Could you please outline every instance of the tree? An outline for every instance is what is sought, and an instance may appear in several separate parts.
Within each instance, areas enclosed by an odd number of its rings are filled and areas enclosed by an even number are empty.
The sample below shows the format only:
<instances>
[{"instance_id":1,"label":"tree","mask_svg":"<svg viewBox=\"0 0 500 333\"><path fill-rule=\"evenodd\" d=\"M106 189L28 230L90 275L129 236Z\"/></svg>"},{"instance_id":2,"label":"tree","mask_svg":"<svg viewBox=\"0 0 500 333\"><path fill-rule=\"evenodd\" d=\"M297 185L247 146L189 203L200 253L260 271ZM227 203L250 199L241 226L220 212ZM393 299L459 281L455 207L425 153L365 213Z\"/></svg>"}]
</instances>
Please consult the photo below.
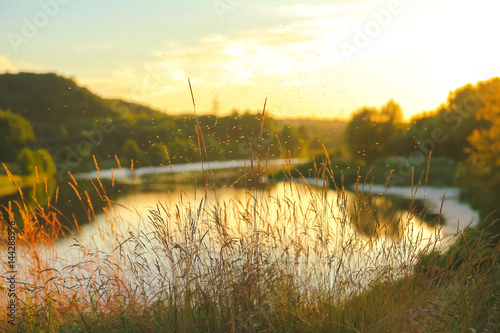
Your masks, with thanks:
<instances>
[{"instance_id":1,"label":"tree","mask_svg":"<svg viewBox=\"0 0 500 333\"><path fill-rule=\"evenodd\" d=\"M298 151L298 156L296 157L300 156L307 157L309 154L309 134L305 126L301 125L297 130L296 134L299 142Z\"/></svg>"},{"instance_id":2,"label":"tree","mask_svg":"<svg viewBox=\"0 0 500 333\"><path fill-rule=\"evenodd\" d=\"M390 100L378 110L375 108L365 107L357 111L352 117L345 130L345 138L348 149L352 156L356 156L367 162L370 162L376 159L381 158L390 154L389 143L391 139L397 132L402 121L402 111L400 106L392 100Z\"/></svg>"},{"instance_id":3,"label":"tree","mask_svg":"<svg viewBox=\"0 0 500 333\"><path fill-rule=\"evenodd\" d=\"M397 103L392 99L390 99L387 103L380 108L380 112L381 121L386 123L393 124L397 124L402 122L403 120L403 113L400 105Z\"/></svg>"},{"instance_id":4,"label":"tree","mask_svg":"<svg viewBox=\"0 0 500 333\"><path fill-rule=\"evenodd\" d=\"M155 142L157 143L152 143L148 150L149 159L151 165L156 166L164 165L167 161L165 149L164 150L165 145L162 143Z\"/></svg>"},{"instance_id":5,"label":"tree","mask_svg":"<svg viewBox=\"0 0 500 333\"><path fill-rule=\"evenodd\" d=\"M3 161L11 161L15 159L17 155L17 151L24 146L32 142L35 138L32 126L31 126L30 122L20 115L14 113L9 110L0 109L0 159Z\"/></svg>"},{"instance_id":6,"label":"tree","mask_svg":"<svg viewBox=\"0 0 500 333\"><path fill-rule=\"evenodd\" d=\"M298 156L300 142L296 132L289 126L285 126L279 135L278 135L281 142L282 150L283 148L282 154L285 158L289 157L288 154L290 153L292 157Z\"/></svg>"},{"instance_id":7,"label":"tree","mask_svg":"<svg viewBox=\"0 0 500 333\"><path fill-rule=\"evenodd\" d=\"M376 125L374 121L376 110L372 108L363 108L354 113L345 130L345 140L351 157L357 157L363 160L370 161L376 157L376 147L374 146L376 133L373 127Z\"/></svg>"},{"instance_id":8,"label":"tree","mask_svg":"<svg viewBox=\"0 0 500 333\"><path fill-rule=\"evenodd\" d=\"M30 148L26 147L20 150L17 158L17 162L19 166L20 174L23 175L27 175L34 174L35 170L35 167L37 163L37 159L34 153Z\"/></svg>"},{"instance_id":9,"label":"tree","mask_svg":"<svg viewBox=\"0 0 500 333\"><path fill-rule=\"evenodd\" d=\"M135 162L133 163L138 163L143 154L137 143L134 139L129 139L123 144L122 149L123 158L124 157Z\"/></svg>"},{"instance_id":10,"label":"tree","mask_svg":"<svg viewBox=\"0 0 500 333\"><path fill-rule=\"evenodd\" d=\"M482 210L484 215L489 214L491 211L500 207L500 194L497 192L500 187L500 78L495 78L477 85L477 95L481 97L481 104L475 114L477 120L487 121L491 125L487 128L476 128L468 138L470 146L468 150L469 156L459 167L458 176L462 184L466 185L473 194L476 207ZM496 233L500 233L500 224L496 223Z\"/></svg>"},{"instance_id":11,"label":"tree","mask_svg":"<svg viewBox=\"0 0 500 333\"><path fill-rule=\"evenodd\" d=\"M43 149L39 149L38 151L34 153L36 161L36 164L39 172L51 175L55 174L56 170L56 168L55 164L51 155L48 151Z\"/></svg>"}]
</instances>

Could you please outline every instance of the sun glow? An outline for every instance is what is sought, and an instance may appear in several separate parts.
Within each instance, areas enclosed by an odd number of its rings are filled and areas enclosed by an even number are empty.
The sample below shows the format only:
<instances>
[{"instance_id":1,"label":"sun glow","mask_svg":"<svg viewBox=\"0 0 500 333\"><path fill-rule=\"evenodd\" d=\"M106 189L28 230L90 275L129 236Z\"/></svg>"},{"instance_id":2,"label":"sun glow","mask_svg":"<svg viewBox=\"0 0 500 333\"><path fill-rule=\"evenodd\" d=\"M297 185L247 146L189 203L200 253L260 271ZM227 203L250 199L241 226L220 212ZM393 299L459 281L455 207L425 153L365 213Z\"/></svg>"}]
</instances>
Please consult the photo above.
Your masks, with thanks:
<instances>
[{"instance_id":1,"label":"sun glow","mask_svg":"<svg viewBox=\"0 0 500 333\"><path fill-rule=\"evenodd\" d=\"M165 20L160 20L162 10L142 7L151 15L136 16L137 8L130 4L122 8L120 14L136 24L127 25L115 20L111 14L115 6L102 6L95 27L80 29L82 36L77 38L60 28L70 22L75 28L84 23L71 12L71 3L60 8L60 15L39 30L36 40L29 39L15 52L7 40L1 41L0 69L13 72L24 70L53 71L72 76L95 92L110 97L124 98L149 105L173 113L190 111L187 77L191 78L196 91L200 112L209 112L215 96L218 96L220 109L229 112L232 108L256 109L268 96L276 115L290 117L315 114L324 117L348 117L351 112L364 105L378 106L392 98L400 103L406 116L437 107L446 100L448 92L464 84L495 76L500 74L499 51L489 32L500 30L495 15L499 5L493 2L449 1L395 1L340 1L333 4L322 4L318 2L270 7L264 2L258 1L252 5L241 3L219 13L209 6L186 14L183 3L178 2L168 11L177 26L175 33ZM12 5L10 19L1 23L3 30L22 37L24 27L14 18L23 11ZM104 22L115 24L115 31L103 30ZM134 43L122 36L135 36ZM35 14L42 9L32 5Z\"/></svg>"}]
</instances>

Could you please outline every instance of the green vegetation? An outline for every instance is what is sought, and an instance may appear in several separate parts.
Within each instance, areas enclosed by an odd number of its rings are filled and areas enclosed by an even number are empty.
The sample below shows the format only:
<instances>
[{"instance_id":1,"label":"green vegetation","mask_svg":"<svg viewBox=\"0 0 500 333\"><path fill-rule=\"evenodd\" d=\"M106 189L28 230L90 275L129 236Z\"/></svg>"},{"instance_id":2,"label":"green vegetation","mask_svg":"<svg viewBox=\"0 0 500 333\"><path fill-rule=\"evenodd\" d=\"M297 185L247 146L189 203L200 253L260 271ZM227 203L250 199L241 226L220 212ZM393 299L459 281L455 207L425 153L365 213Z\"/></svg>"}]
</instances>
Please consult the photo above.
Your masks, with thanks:
<instances>
[{"instance_id":1,"label":"green vegetation","mask_svg":"<svg viewBox=\"0 0 500 333\"><path fill-rule=\"evenodd\" d=\"M483 217L490 216L484 224L483 227L499 216L498 211L500 203L500 111L498 107L498 103L500 96L500 79L497 78L488 82L479 84L476 88L478 95L482 96L481 102L476 114L477 119L488 124L484 127L474 128L472 133L468 138L469 146L465 151L468 153L467 158L461 161L458 174L462 184L466 186L468 190L463 192L463 197L472 202L473 206L481 212ZM500 227L497 223L493 233L500 236ZM490 217L491 211L497 210L496 214Z\"/></svg>"},{"instance_id":2,"label":"green vegetation","mask_svg":"<svg viewBox=\"0 0 500 333\"><path fill-rule=\"evenodd\" d=\"M345 132L346 142L351 156L355 156L365 161L369 162L390 154L389 146L390 140L397 134L398 126L402 123L403 117L401 107L391 99L390 101L379 110L372 108L363 108L353 114L352 118L348 124Z\"/></svg>"},{"instance_id":3,"label":"green vegetation","mask_svg":"<svg viewBox=\"0 0 500 333\"><path fill-rule=\"evenodd\" d=\"M5 195L16 191L16 187L12 186L12 182L7 175L7 170L23 177L16 177L18 185L33 184L33 180L36 174L43 175L54 175L56 171L55 165L51 155L46 149L31 150L35 145L35 135L31 123L21 115L13 113L10 109L5 110L0 109L0 161L4 166L3 175L0 171L0 182L1 186L0 195Z\"/></svg>"},{"instance_id":4,"label":"green vegetation","mask_svg":"<svg viewBox=\"0 0 500 333\"><path fill-rule=\"evenodd\" d=\"M26 119L20 115L12 113L10 110L4 110L0 109L0 155L2 156L2 160L7 161L15 159L19 149L33 142L35 138L31 124Z\"/></svg>"},{"instance_id":5,"label":"green vegetation","mask_svg":"<svg viewBox=\"0 0 500 333\"><path fill-rule=\"evenodd\" d=\"M360 162L356 168L356 162L343 159L332 159L331 163L334 173L331 183L342 184L347 187L351 188L353 184L360 181L375 184L401 186L411 186L412 183L415 184L420 180L422 184L427 177L427 183L436 186L451 186L456 185L456 179L455 174L459 164L454 160L442 157L432 158L429 165L431 172L427 175L427 163L415 163L401 156L396 157L389 157L371 162L366 164ZM309 177L313 178L321 176L315 173L315 165L326 157L322 154L314 157L314 161L297 166L291 174L295 177ZM275 178L281 178L284 174L276 174Z\"/></svg>"}]
</instances>

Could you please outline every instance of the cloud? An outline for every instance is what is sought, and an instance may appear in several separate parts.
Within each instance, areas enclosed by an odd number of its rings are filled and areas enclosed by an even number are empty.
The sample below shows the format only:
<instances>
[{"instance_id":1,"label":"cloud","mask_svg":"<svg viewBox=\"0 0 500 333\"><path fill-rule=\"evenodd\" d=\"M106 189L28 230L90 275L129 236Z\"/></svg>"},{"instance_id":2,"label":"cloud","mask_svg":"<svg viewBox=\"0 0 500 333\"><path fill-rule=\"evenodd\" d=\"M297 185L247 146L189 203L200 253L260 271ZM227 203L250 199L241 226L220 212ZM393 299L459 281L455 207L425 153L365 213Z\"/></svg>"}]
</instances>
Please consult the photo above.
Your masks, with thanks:
<instances>
[{"instance_id":1,"label":"cloud","mask_svg":"<svg viewBox=\"0 0 500 333\"><path fill-rule=\"evenodd\" d=\"M256 86L289 80L297 82L296 77L305 77L306 82L317 82L326 70L345 64L346 59L341 47L347 42L352 42L352 36L355 32L354 28L368 19L373 19L371 15L373 11L379 11L387 7L386 2L381 0L366 0L353 4L346 1L332 5L301 4L280 6L271 10L278 17L284 17L285 24L278 24L265 28L229 32L223 35L215 35L202 37L194 45L171 40L164 43L164 47L151 51L152 56L157 59L148 63L147 67L152 71L168 86L174 86L179 82L183 83L187 77L198 80L202 84L214 87L241 86Z\"/></svg>"},{"instance_id":2,"label":"cloud","mask_svg":"<svg viewBox=\"0 0 500 333\"><path fill-rule=\"evenodd\" d=\"M3 55L0 54L0 71L7 72L34 71L40 70L40 66L38 66L22 60L17 60L14 62L10 60L7 56Z\"/></svg>"},{"instance_id":3,"label":"cloud","mask_svg":"<svg viewBox=\"0 0 500 333\"><path fill-rule=\"evenodd\" d=\"M188 76L194 88L198 104L211 105L210 99L216 94L221 98L221 103L228 109L246 104L252 99L258 100L267 96L295 100L302 95L296 90L299 86L310 90L318 86L325 86L325 78L346 60L338 48L339 42L345 22L332 10L326 15L319 15L324 9L309 8L311 13L310 17L295 17L291 22L258 29L250 29L203 36L193 43L187 43L181 40L166 40L162 47L149 51L153 59L138 67L126 67L110 72L106 79L90 78L80 80L109 95L120 95L131 100L162 105L167 108L176 110L189 109L190 96L187 81ZM312 94L318 103L324 92L317 89ZM111 82L116 81L116 87Z\"/></svg>"},{"instance_id":4,"label":"cloud","mask_svg":"<svg viewBox=\"0 0 500 333\"><path fill-rule=\"evenodd\" d=\"M145 75L140 70L127 66L122 66L120 69L112 71L107 77L80 77L77 79L78 83L86 86L93 91L97 92L106 98L122 97L127 99L138 100L137 96L133 96L134 94L138 95L138 88L142 89L144 85L144 80L140 77ZM146 97L142 91L140 97Z\"/></svg>"},{"instance_id":5,"label":"cloud","mask_svg":"<svg viewBox=\"0 0 500 333\"><path fill-rule=\"evenodd\" d=\"M0 55L0 70L6 72L16 72L18 71L18 67L11 62L5 55Z\"/></svg>"},{"instance_id":6,"label":"cloud","mask_svg":"<svg viewBox=\"0 0 500 333\"><path fill-rule=\"evenodd\" d=\"M196 96L196 100L202 110L211 104L211 100L214 95L219 95L224 108L229 110L233 107L247 107L255 101L259 106L265 96L292 96L297 99L300 95L296 90L297 87L312 87L320 83L325 71L336 64L336 51L331 42L329 34L325 33L325 26L333 27L339 23L321 19L297 22L283 26L276 26L264 29L254 29L224 34L204 36L194 43L186 44L177 40L166 40L162 47L151 51L152 59L141 66L123 66L117 70L109 71L108 77L80 77L78 81L107 97L121 96L129 100L151 104L172 110L189 110L191 106L187 78L190 78Z\"/></svg>"},{"instance_id":7,"label":"cloud","mask_svg":"<svg viewBox=\"0 0 500 333\"><path fill-rule=\"evenodd\" d=\"M335 34L341 22L322 19L311 20L292 23L284 27L277 27L255 30L249 30L231 34L210 36L200 39L196 45L184 45L170 41L166 43L165 47L151 52L157 60L148 64L167 84L174 84L188 77L199 79L203 84L208 84L219 87L229 85L245 85L250 86L259 85L264 80L287 76L309 75L335 65L339 63L339 53L335 46Z\"/></svg>"},{"instance_id":8,"label":"cloud","mask_svg":"<svg viewBox=\"0 0 500 333\"><path fill-rule=\"evenodd\" d=\"M307 4L277 7L275 23L267 27L242 30L228 30L224 33L202 36L194 42L178 39L167 40L149 52L150 58L141 64L109 71L106 78L86 79L88 83L109 95L121 96L134 101L143 102L173 111L191 110L192 105L186 78L190 78L199 110L209 110L212 104L213 96L217 95L222 109L253 107L268 96L270 107L281 108L277 113L302 112L306 114L320 110L339 110L350 111L361 105L377 105L392 97L414 109L409 112L420 111L420 105L437 105L443 89L435 88L445 86L445 92L457 82L462 82L466 70L456 70L464 60L464 49L452 57L446 50L450 44L442 41L453 41L459 48L465 45L459 41L464 33L450 34L450 29L457 29L455 25L446 29L436 30L436 24L421 24L421 17L429 18L428 7L415 11L416 4L404 4L401 16L394 14L387 25L381 25L380 33L370 36L370 42L348 63L341 47L346 43L354 45L354 39L360 30L365 31L369 22L376 22L376 15L388 9L387 1L357 1L354 6L348 1L322 6ZM438 96L429 101L429 91L416 92L429 77L436 85L426 84ZM438 75L450 78L449 83L439 85ZM492 59L497 53L490 51ZM441 73L444 68L450 73Z\"/></svg>"}]
</instances>

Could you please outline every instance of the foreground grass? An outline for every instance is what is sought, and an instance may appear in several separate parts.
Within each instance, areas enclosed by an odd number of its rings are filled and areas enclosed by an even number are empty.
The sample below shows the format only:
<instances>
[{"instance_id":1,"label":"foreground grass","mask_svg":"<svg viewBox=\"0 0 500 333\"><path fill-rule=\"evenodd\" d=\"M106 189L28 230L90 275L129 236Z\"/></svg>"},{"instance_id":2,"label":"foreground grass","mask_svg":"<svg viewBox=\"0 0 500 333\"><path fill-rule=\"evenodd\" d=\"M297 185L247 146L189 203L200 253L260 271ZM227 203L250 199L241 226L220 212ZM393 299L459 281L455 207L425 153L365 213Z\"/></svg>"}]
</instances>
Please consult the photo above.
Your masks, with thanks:
<instances>
[{"instance_id":1,"label":"foreground grass","mask_svg":"<svg viewBox=\"0 0 500 333\"><path fill-rule=\"evenodd\" d=\"M11 218L15 209L21 213L24 228L18 231L16 248L18 270L16 326L6 322L7 285L3 284L0 311L2 329L17 332L350 332L469 332L496 331L500 330L498 245L486 234L472 229L456 235L457 243L447 249L438 231L424 231L414 217L414 205L398 217L397 238L376 215L375 199L360 193L350 197L341 188L331 191L324 187L318 189L292 182L284 183L282 194L267 195L250 182L262 174L258 170L244 179L249 183L246 199L223 201L206 186L204 196L195 203L182 200L170 207L160 204L149 212L148 219L137 229L123 228L124 222L109 199L99 179L94 180L95 188L105 203L106 224L98 226L97 236L89 243L74 242L72 256L58 253L55 241L65 230L58 221L62 218L50 203L44 206L29 207L20 201L3 208ZM73 178L71 183L91 221L96 220L94 208ZM355 225L361 220L373 222L371 237L358 233ZM325 163L315 171L325 179L334 178L334 170ZM6 235L6 223L2 223L2 235ZM2 250L7 240L2 236Z\"/></svg>"}]
</instances>

